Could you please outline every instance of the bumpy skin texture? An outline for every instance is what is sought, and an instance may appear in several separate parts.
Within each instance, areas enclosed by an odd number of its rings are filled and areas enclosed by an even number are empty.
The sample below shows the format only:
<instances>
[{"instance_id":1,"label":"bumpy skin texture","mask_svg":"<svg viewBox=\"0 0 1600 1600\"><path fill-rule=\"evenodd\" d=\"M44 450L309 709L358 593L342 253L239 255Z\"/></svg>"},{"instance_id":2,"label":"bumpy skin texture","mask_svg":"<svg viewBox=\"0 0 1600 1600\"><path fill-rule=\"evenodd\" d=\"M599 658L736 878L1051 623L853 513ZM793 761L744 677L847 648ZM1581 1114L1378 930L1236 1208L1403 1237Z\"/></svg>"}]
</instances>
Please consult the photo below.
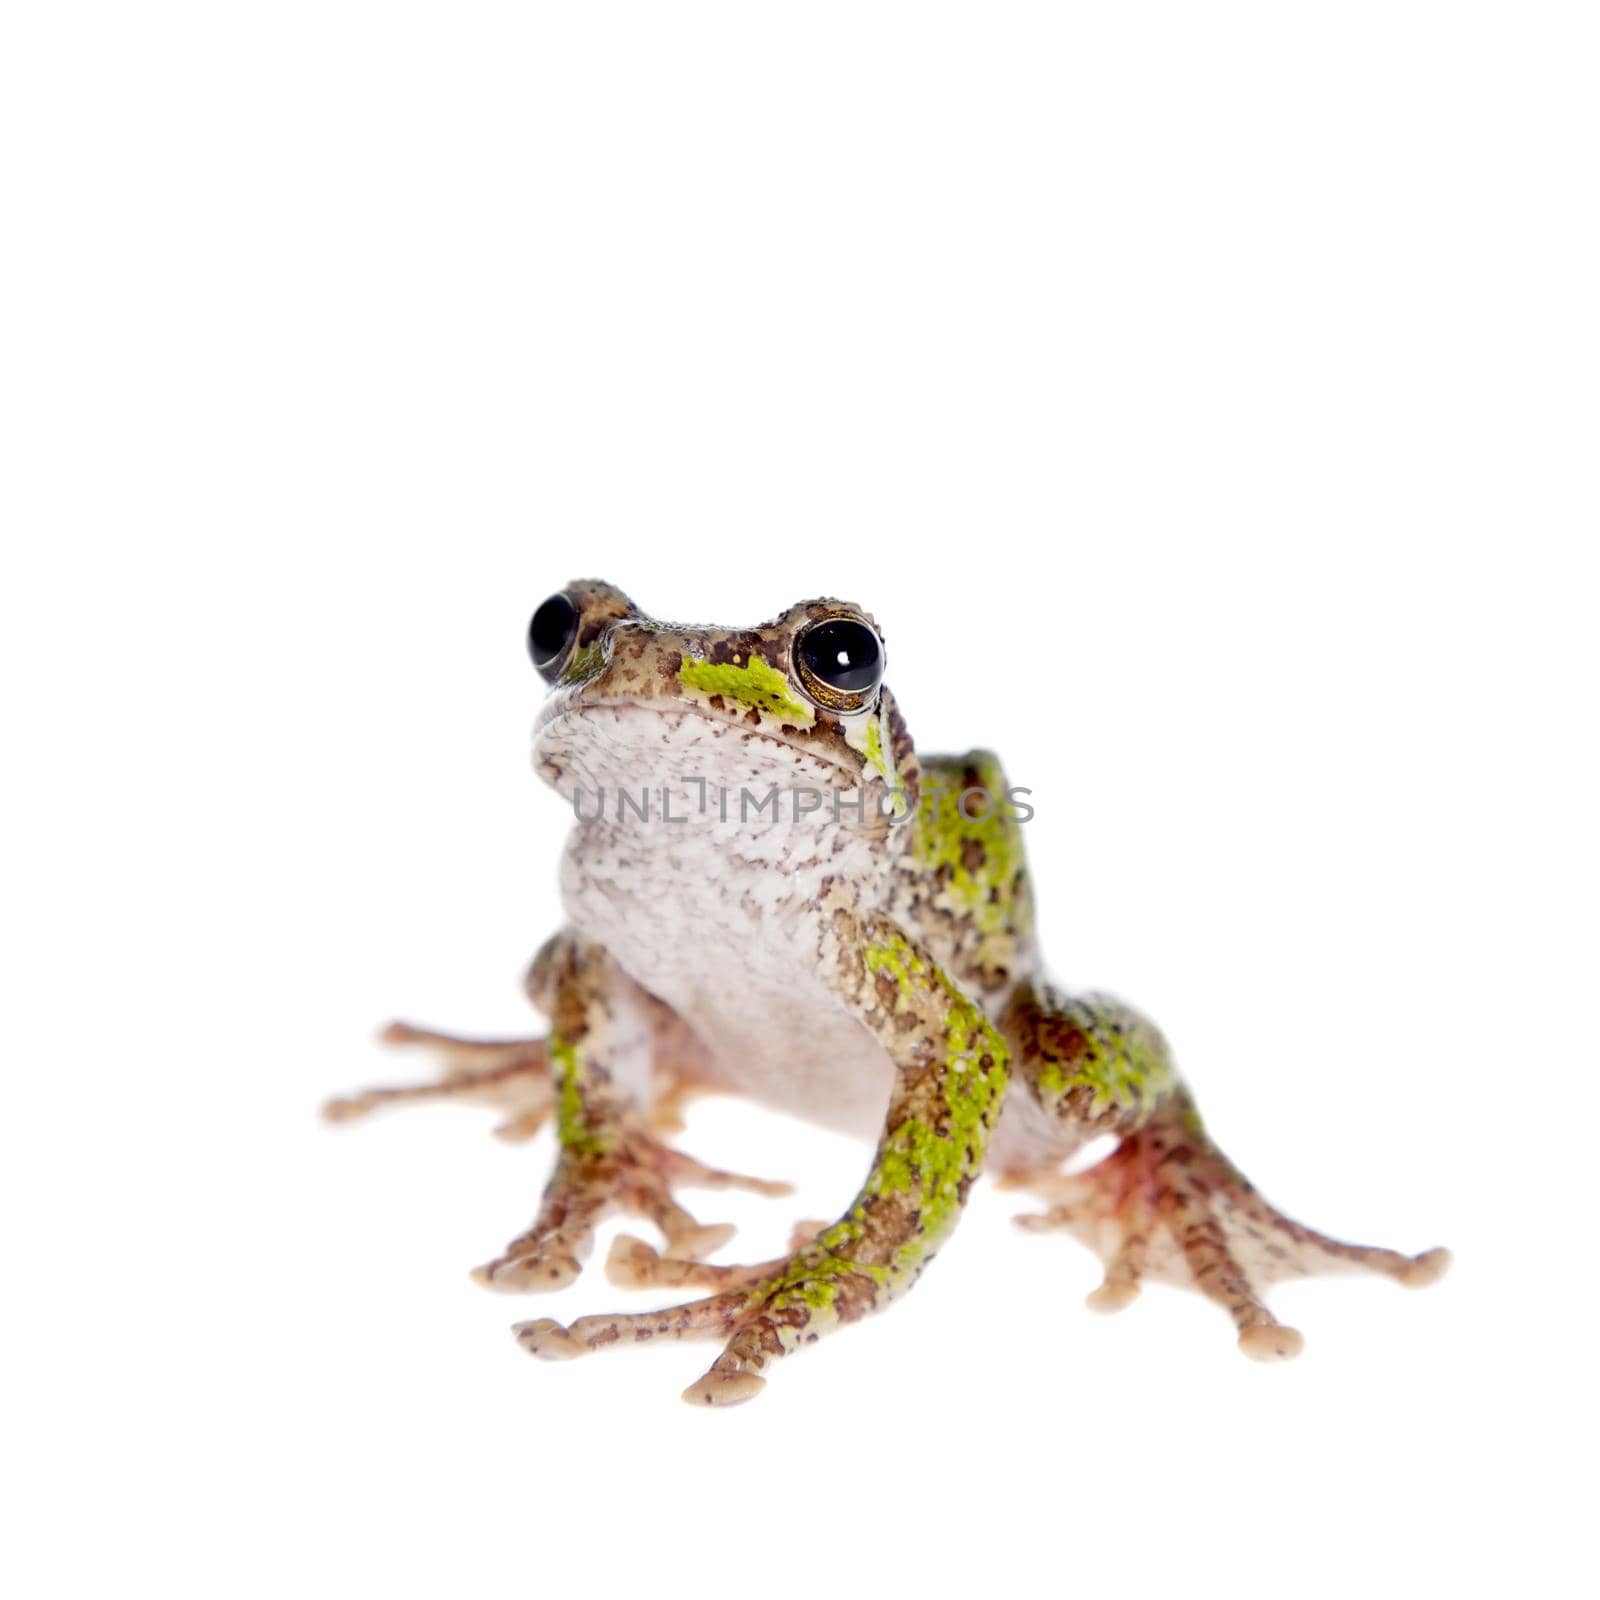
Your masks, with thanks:
<instances>
[{"instance_id":1,"label":"bumpy skin texture","mask_svg":"<svg viewBox=\"0 0 1600 1600\"><path fill-rule=\"evenodd\" d=\"M940 1249L984 1169L1043 1193L1051 1207L1022 1225L1075 1232L1106 1264L1092 1307L1117 1310L1151 1277L1195 1287L1230 1314L1242 1351L1261 1360L1296 1355L1302 1337L1273 1318L1261 1295L1276 1279L1345 1266L1371 1269L1410 1285L1434 1280L1449 1258L1344 1244L1293 1222L1262 1199L1210 1139L1162 1035L1142 1016L1105 995L1063 993L1041 971L1021 829L1028 807L989 752L918 759L893 697L881 681L842 690L815 675L798 645L809 628L840 618L876 627L860 608L830 599L801 603L762 627L739 630L658 624L608 583L569 584L570 628L540 667L552 687L535 729L536 768L575 808L560 878L568 925L544 946L529 973L528 995L552 1023L547 1039L470 1041L394 1023L385 1037L438 1051L445 1074L431 1086L374 1090L329 1104L332 1116L352 1117L388 1100L463 1095L501 1108L503 1136L524 1139L553 1118L560 1151L535 1221L474 1276L494 1290L559 1290L580 1273L599 1222L619 1209L654 1223L667 1253L623 1234L606 1263L619 1286L706 1288L706 1297L653 1312L519 1323L516 1337L534 1355L558 1360L619 1343L694 1337L722 1339L724 1350L684 1398L725 1405L758 1393L774 1360L903 1294ZM825 1124L876 1136L876 1153L858 1196L835 1222L799 1227L789 1256L741 1267L706 1263L732 1230L698 1223L675 1198L676 1187L786 1188L707 1167L662 1142L688 1093L732 1091ZM1119 1140L1113 1153L1083 1174L1061 1176L1063 1160L1100 1134Z\"/></svg>"}]
</instances>

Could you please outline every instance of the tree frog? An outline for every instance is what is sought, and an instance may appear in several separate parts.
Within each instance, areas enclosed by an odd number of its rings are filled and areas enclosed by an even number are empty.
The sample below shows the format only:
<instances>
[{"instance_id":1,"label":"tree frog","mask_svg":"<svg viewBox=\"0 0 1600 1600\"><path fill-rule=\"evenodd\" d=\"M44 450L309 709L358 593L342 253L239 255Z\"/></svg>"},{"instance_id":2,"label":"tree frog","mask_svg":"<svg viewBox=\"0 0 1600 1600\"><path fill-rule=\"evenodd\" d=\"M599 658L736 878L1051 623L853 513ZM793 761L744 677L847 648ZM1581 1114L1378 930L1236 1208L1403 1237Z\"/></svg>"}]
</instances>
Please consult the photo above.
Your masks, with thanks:
<instances>
[{"instance_id":1,"label":"tree frog","mask_svg":"<svg viewBox=\"0 0 1600 1600\"><path fill-rule=\"evenodd\" d=\"M1162 1033L1138 1012L1106 994L1069 992L1047 978L1037 946L1023 832L1029 806L989 751L920 756L885 679L884 637L867 611L834 599L800 602L761 627L734 629L660 623L607 582L578 581L539 605L528 631L533 664L549 689L534 730L534 765L575 813L559 869L565 923L534 958L525 987L550 1026L542 1038L479 1041L391 1023L388 1041L431 1047L443 1065L437 1081L333 1100L327 1114L344 1119L396 1100L456 1096L499 1106L504 1136L523 1139L553 1120L559 1153L533 1222L473 1276L494 1291L558 1291L579 1275L601 1220L620 1211L655 1225L662 1247L620 1234L605 1265L617 1286L697 1292L666 1309L518 1323L519 1344L546 1361L658 1340L716 1340L722 1350L684 1397L697 1405L732 1405L757 1395L777 1361L906 1293L942 1248L983 1171L1041 1195L1047 1208L1019 1222L1078 1236L1105 1265L1091 1307L1119 1310L1151 1279L1192 1287L1227 1313L1244 1354L1267 1362L1296 1356L1303 1337L1268 1310L1264 1291L1284 1277L1355 1266L1413 1287L1435 1281L1449 1263L1442 1248L1415 1255L1337 1240L1290 1219L1261 1196L1213 1142ZM677 1198L681 1187L740 1188L779 1196L786 1187L708 1166L670 1144L686 1096L724 1091L876 1141L861 1189L836 1221L799 1226L785 1256L742 1266L709 1262L733 1230L699 1222ZM1111 1135L1113 1152L1083 1172L1061 1168L1090 1140Z\"/></svg>"}]
</instances>

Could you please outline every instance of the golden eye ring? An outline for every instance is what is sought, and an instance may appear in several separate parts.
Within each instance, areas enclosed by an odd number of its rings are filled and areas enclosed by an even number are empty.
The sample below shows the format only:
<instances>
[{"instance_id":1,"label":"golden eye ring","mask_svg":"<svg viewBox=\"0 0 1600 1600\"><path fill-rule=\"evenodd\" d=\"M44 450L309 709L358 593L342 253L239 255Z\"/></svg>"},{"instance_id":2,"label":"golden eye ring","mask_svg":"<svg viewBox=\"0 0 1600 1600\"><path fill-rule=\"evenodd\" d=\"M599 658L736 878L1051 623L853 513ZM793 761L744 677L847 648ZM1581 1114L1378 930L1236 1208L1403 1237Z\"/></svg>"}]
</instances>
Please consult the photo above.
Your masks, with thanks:
<instances>
[{"instance_id":1,"label":"golden eye ring","mask_svg":"<svg viewBox=\"0 0 1600 1600\"><path fill-rule=\"evenodd\" d=\"M881 639L869 625L855 616L840 614L819 619L796 636L793 648L795 672L803 691L821 708L846 714L863 709L873 698L884 674L884 651Z\"/></svg>"}]
</instances>

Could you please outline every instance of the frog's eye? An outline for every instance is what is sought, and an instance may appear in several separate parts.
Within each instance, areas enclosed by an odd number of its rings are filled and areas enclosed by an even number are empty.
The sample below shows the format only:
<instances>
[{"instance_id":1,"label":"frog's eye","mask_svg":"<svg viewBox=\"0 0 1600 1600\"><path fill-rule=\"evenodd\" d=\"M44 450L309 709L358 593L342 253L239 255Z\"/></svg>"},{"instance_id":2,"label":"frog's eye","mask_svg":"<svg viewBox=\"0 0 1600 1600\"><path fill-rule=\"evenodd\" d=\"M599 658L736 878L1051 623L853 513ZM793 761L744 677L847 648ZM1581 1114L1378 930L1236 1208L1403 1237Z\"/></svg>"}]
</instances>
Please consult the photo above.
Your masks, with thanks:
<instances>
[{"instance_id":1,"label":"frog's eye","mask_svg":"<svg viewBox=\"0 0 1600 1600\"><path fill-rule=\"evenodd\" d=\"M534 613L528 629L528 647L533 664L546 681L554 681L578 629L579 614L566 594L558 593L545 600Z\"/></svg>"},{"instance_id":2,"label":"frog's eye","mask_svg":"<svg viewBox=\"0 0 1600 1600\"><path fill-rule=\"evenodd\" d=\"M883 676L884 651L877 635L867 624L850 617L831 617L812 625L796 639L794 655L800 683L810 698L829 710L848 712L863 708Z\"/></svg>"}]
</instances>

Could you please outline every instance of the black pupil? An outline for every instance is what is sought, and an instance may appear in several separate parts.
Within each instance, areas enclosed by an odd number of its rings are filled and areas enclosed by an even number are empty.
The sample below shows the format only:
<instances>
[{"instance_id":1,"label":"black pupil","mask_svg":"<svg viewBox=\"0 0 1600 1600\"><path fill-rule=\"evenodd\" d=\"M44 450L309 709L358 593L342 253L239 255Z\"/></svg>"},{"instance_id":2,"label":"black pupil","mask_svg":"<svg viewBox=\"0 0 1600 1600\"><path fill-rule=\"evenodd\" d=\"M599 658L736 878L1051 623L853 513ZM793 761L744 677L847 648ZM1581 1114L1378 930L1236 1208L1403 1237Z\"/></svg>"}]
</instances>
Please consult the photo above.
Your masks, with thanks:
<instances>
[{"instance_id":1,"label":"black pupil","mask_svg":"<svg viewBox=\"0 0 1600 1600\"><path fill-rule=\"evenodd\" d=\"M815 677L834 689L848 693L866 692L876 685L881 671L881 648L874 632L861 623L846 619L823 622L812 629L801 640L800 651L804 664Z\"/></svg>"},{"instance_id":2,"label":"black pupil","mask_svg":"<svg viewBox=\"0 0 1600 1600\"><path fill-rule=\"evenodd\" d=\"M567 647L578 620L576 610L564 594L557 594L546 600L534 614L529 627L529 651L535 666L542 672L559 659Z\"/></svg>"}]
</instances>

